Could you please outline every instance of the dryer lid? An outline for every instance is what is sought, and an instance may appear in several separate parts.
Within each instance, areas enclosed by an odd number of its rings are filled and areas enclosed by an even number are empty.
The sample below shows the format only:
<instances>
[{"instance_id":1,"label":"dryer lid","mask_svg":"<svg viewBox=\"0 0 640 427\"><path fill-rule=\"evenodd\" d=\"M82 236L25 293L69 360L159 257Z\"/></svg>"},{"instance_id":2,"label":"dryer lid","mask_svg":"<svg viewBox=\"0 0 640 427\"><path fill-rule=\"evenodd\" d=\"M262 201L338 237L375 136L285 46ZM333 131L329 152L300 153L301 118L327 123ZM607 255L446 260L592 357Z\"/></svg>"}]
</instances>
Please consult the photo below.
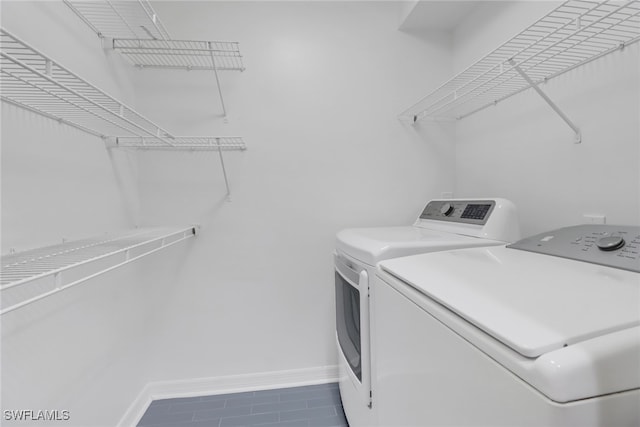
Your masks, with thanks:
<instances>
[{"instance_id":1,"label":"dryer lid","mask_svg":"<svg viewBox=\"0 0 640 427\"><path fill-rule=\"evenodd\" d=\"M425 254L385 261L379 265L382 269L418 290L525 357L534 358L548 352L592 338L640 325L640 274L592 264L501 247L466 249L440 253Z\"/></svg>"},{"instance_id":2,"label":"dryer lid","mask_svg":"<svg viewBox=\"0 0 640 427\"><path fill-rule=\"evenodd\" d=\"M466 236L443 231L411 226L400 226L396 227L356 228L341 230L336 237L336 249L360 261L372 266L382 260L436 251L503 244L501 242Z\"/></svg>"}]
</instances>

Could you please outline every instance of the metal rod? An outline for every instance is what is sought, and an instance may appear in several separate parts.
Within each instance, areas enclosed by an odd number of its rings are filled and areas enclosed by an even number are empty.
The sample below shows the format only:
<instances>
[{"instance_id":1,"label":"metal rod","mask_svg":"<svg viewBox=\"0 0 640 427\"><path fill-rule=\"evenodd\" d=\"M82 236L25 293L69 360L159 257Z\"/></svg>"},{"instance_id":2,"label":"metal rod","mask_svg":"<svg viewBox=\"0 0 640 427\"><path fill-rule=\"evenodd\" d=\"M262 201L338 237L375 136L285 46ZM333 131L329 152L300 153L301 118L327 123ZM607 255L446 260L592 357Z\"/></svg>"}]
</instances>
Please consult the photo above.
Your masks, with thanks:
<instances>
[{"instance_id":1,"label":"metal rod","mask_svg":"<svg viewBox=\"0 0 640 427\"><path fill-rule=\"evenodd\" d=\"M509 62L514 68L527 82L547 103L566 123L575 133L575 143L581 143L581 134L580 130L560 109L539 87L520 67L512 58Z\"/></svg>"},{"instance_id":2,"label":"metal rod","mask_svg":"<svg viewBox=\"0 0 640 427\"><path fill-rule=\"evenodd\" d=\"M225 184L227 191L227 197L230 198L231 194L228 179L226 170L223 156L222 151L220 144L220 138L216 138L216 142L218 147L218 151L220 159L222 171L223 173Z\"/></svg>"},{"instance_id":3,"label":"metal rod","mask_svg":"<svg viewBox=\"0 0 640 427\"><path fill-rule=\"evenodd\" d=\"M213 69L215 77L217 87L223 112L223 116L226 117L227 115L220 83L218 74L215 61L215 56L212 51L210 52L212 63ZM212 48L212 43L208 41L208 46L211 51ZM226 180L226 176L225 174L225 178Z\"/></svg>"}]
</instances>

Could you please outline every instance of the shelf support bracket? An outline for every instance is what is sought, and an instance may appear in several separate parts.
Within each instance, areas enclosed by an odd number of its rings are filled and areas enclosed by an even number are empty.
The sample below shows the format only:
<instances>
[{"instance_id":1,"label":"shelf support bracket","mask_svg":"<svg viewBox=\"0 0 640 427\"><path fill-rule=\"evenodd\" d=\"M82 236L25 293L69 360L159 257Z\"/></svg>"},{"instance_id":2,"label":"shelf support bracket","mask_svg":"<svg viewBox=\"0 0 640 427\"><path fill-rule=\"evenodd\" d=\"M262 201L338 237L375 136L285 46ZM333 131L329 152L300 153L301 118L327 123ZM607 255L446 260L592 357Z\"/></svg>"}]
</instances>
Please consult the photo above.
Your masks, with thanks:
<instances>
[{"instance_id":1,"label":"shelf support bracket","mask_svg":"<svg viewBox=\"0 0 640 427\"><path fill-rule=\"evenodd\" d=\"M581 143L581 131L568 117L542 90L537 83L532 80L521 68L514 59L509 59L508 63L509 62L513 67L525 80L543 99L565 122L575 133L574 142L577 143Z\"/></svg>"},{"instance_id":2,"label":"shelf support bracket","mask_svg":"<svg viewBox=\"0 0 640 427\"><path fill-rule=\"evenodd\" d=\"M220 84L217 68L216 64L215 57L213 50L213 46L211 42L207 42L209 49L211 57L213 70L214 72L216 83L223 112L223 116L226 120L227 115L223 97L222 90Z\"/></svg>"},{"instance_id":3,"label":"shelf support bracket","mask_svg":"<svg viewBox=\"0 0 640 427\"><path fill-rule=\"evenodd\" d=\"M215 138L220 160L222 170L226 188L227 192L227 201L231 201L231 194L228 179L224 161L222 150L222 148L220 144L220 138Z\"/></svg>"}]
</instances>

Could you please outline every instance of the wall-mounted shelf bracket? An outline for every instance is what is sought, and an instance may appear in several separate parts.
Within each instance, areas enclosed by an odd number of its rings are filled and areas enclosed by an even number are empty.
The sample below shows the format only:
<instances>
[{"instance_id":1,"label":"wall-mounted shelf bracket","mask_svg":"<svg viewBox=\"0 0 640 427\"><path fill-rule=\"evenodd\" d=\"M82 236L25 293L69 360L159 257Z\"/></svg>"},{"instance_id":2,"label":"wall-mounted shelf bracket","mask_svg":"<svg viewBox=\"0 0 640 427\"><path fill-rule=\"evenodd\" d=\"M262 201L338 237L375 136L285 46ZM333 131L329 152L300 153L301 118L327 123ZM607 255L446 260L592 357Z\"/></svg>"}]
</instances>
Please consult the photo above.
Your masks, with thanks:
<instances>
[{"instance_id":1,"label":"wall-mounted shelf bracket","mask_svg":"<svg viewBox=\"0 0 640 427\"><path fill-rule=\"evenodd\" d=\"M230 189L226 170L222 151L220 148L220 138L216 138L216 145L218 148L219 157L223 174L226 189L227 193L226 197L227 201L231 201L231 193Z\"/></svg>"},{"instance_id":2,"label":"wall-mounted shelf bracket","mask_svg":"<svg viewBox=\"0 0 640 427\"><path fill-rule=\"evenodd\" d=\"M520 75L543 99L565 122L575 133L574 142L577 143L581 143L581 131L569 118L549 97L539 86L539 85L530 78L520 67L515 61L514 59L510 59L509 62Z\"/></svg>"},{"instance_id":3,"label":"wall-mounted shelf bracket","mask_svg":"<svg viewBox=\"0 0 640 427\"><path fill-rule=\"evenodd\" d=\"M242 137L175 137L172 141L173 145L169 146L157 138L139 137L119 137L107 140L107 145L111 147L130 148L141 150L199 151L218 151L227 194L226 193L227 201L231 201L231 193L223 153L225 151L242 151L246 150L246 146Z\"/></svg>"},{"instance_id":4,"label":"wall-mounted shelf bracket","mask_svg":"<svg viewBox=\"0 0 640 427\"><path fill-rule=\"evenodd\" d=\"M213 49L212 42L207 42L210 52L216 84L219 96L225 122L227 122L227 114L223 96L221 87L220 83ZM222 154L220 151L221 160L222 162ZM226 180L226 174L225 177Z\"/></svg>"}]
</instances>

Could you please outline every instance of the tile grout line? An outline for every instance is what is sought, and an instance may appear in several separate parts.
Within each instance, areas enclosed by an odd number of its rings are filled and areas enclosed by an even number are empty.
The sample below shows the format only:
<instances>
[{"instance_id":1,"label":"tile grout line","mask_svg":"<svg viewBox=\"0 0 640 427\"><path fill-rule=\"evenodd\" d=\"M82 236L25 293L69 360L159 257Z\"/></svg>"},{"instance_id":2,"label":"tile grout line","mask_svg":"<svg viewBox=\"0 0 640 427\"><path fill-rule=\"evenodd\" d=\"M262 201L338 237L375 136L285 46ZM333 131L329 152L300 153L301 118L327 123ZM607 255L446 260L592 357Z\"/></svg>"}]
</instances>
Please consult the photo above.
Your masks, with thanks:
<instances>
[{"instance_id":1,"label":"tile grout line","mask_svg":"<svg viewBox=\"0 0 640 427\"><path fill-rule=\"evenodd\" d=\"M169 416L182 413L174 411L187 408L192 404L191 409L183 411L191 414L191 419L181 426L190 427L207 424L207 418L198 420L197 413L211 411L212 421L216 415L214 411L226 409L230 412L218 414L217 422L208 425L221 427L225 424L233 425L245 421L240 419L233 422L233 418L244 417L247 422L274 426L280 423L310 427L314 421L333 418L344 427L348 427L341 404L337 384L331 383L317 385L268 390L264 390L265 394L261 396L258 392L231 393L226 395L222 395L217 399L208 399L209 396L201 396L195 399L187 398L166 399L174 401L165 403L160 400L151 404L145 413L153 415L153 409L161 412L157 416L159 424L156 426L171 427L167 422L162 420L163 415ZM283 421L283 413L301 411L297 414L292 414L294 418ZM143 417L139 426L156 427L155 421L148 420L151 424L146 424ZM207 408L207 402L212 404L216 408ZM232 415L234 407L238 408L237 414ZM203 402L205 405L196 405ZM266 412L255 412L262 410Z\"/></svg>"}]
</instances>

